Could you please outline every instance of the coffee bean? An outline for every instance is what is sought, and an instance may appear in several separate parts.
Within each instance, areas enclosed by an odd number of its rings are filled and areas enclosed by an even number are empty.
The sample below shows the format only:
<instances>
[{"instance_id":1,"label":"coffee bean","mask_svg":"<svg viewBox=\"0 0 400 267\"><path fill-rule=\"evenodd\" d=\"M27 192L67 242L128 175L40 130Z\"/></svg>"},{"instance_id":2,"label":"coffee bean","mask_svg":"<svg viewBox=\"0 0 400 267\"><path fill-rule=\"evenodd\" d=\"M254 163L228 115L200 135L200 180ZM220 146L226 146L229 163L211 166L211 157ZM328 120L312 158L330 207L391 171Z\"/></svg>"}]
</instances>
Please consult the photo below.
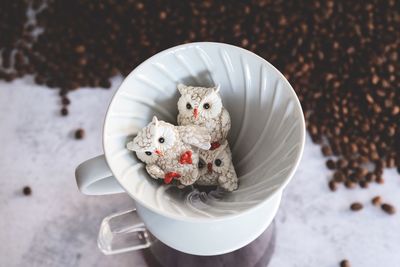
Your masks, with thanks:
<instances>
[{"instance_id":1,"label":"coffee bean","mask_svg":"<svg viewBox=\"0 0 400 267\"><path fill-rule=\"evenodd\" d=\"M349 180L346 180L345 183L344 182L346 188L350 189L355 188L356 184L353 182Z\"/></svg>"},{"instance_id":2,"label":"coffee bean","mask_svg":"<svg viewBox=\"0 0 400 267\"><path fill-rule=\"evenodd\" d=\"M374 174L376 174L378 176L382 176L383 172L383 170L381 169L374 169Z\"/></svg>"},{"instance_id":3,"label":"coffee bean","mask_svg":"<svg viewBox=\"0 0 400 267\"><path fill-rule=\"evenodd\" d=\"M36 76L34 79L35 83L41 85L45 84L45 81L43 76Z\"/></svg>"},{"instance_id":4,"label":"coffee bean","mask_svg":"<svg viewBox=\"0 0 400 267\"><path fill-rule=\"evenodd\" d=\"M358 183L362 178L363 177L359 178L361 177L357 176L355 172L351 173L347 176L347 178L348 180L354 182L354 183Z\"/></svg>"},{"instance_id":5,"label":"coffee bean","mask_svg":"<svg viewBox=\"0 0 400 267\"><path fill-rule=\"evenodd\" d=\"M167 13L165 11L161 11L159 14L160 21L161 20L165 20L167 17Z\"/></svg>"},{"instance_id":6,"label":"coffee bean","mask_svg":"<svg viewBox=\"0 0 400 267\"><path fill-rule=\"evenodd\" d=\"M348 166L350 167L348 168L355 169L358 167L359 167L359 165L358 161L352 159L351 161L350 159Z\"/></svg>"},{"instance_id":7,"label":"coffee bean","mask_svg":"<svg viewBox=\"0 0 400 267\"><path fill-rule=\"evenodd\" d=\"M340 182L339 183L344 181L346 177L345 176L343 173L344 172L338 171L336 171L333 176L333 177L336 182Z\"/></svg>"},{"instance_id":8,"label":"coffee bean","mask_svg":"<svg viewBox=\"0 0 400 267\"><path fill-rule=\"evenodd\" d=\"M333 180L331 180L328 184L329 187L332 192L333 190L333 192L337 190L337 185L335 181Z\"/></svg>"},{"instance_id":9,"label":"coffee bean","mask_svg":"<svg viewBox=\"0 0 400 267\"><path fill-rule=\"evenodd\" d=\"M70 102L69 98L65 97L62 97L62 104L65 105L65 106L70 104Z\"/></svg>"},{"instance_id":10,"label":"coffee bean","mask_svg":"<svg viewBox=\"0 0 400 267\"><path fill-rule=\"evenodd\" d=\"M345 259L340 262L340 267L351 267L350 262L347 260Z\"/></svg>"},{"instance_id":11,"label":"coffee bean","mask_svg":"<svg viewBox=\"0 0 400 267\"><path fill-rule=\"evenodd\" d=\"M376 180L376 175L373 173L370 172L366 175L365 180L368 182L372 182Z\"/></svg>"},{"instance_id":12,"label":"coffee bean","mask_svg":"<svg viewBox=\"0 0 400 267\"><path fill-rule=\"evenodd\" d=\"M67 116L68 114L69 113L67 108L65 107L64 106L61 110L61 115L63 116Z\"/></svg>"},{"instance_id":13,"label":"coffee bean","mask_svg":"<svg viewBox=\"0 0 400 267\"><path fill-rule=\"evenodd\" d=\"M395 207L389 204L385 203L384 203L381 205L381 209L384 211L388 214L392 215L396 213Z\"/></svg>"},{"instance_id":14,"label":"coffee bean","mask_svg":"<svg viewBox=\"0 0 400 267\"><path fill-rule=\"evenodd\" d=\"M360 167L358 167L357 169L356 167L355 175L358 180L362 179L364 177L368 174L368 170L364 168Z\"/></svg>"},{"instance_id":15,"label":"coffee bean","mask_svg":"<svg viewBox=\"0 0 400 267\"><path fill-rule=\"evenodd\" d=\"M85 131L82 129L77 129L75 132L75 139L79 140L84 138L85 134Z\"/></svg>"},{"instance_id":16,"label":"coffee bean","mask_svg":"<svg viewBox=\"0 0 400 267\"><path fill-rule=\"evenodd\" d=\"M375 181L376 181L376 183L380 184L384 184L384 180L383 177L379 176L378 176Z\"/></svg>"},{"instance_id":17,"label":"coffee bean","mask_svg":"<svg viewBox=\"0 0 400 267\"><path fill-rule=\"evenodd\" d=\"M354 202L356 203L352 203L350 206L350 209L353 211L358 211L362 209L363 207L364 206L360 203L358 202Z\"/></svg>"},{"instance_id":18,"label":"coffee bean","mask_svg":"<svg viewBox=\"0 0 400 267\"><path fill-rule=\"evenodd\" d=\"M336 168L336 165L334 161L330 159L331 160L327 160L326 163L327 166L329 170L330 168L332 170Z\"/></svg>"},{"instance_id":19,"label":"coffee bean","mask_svg":"<svg viewBox=\"0 0 400 267\"><path fill-rule=\"evenodd\" d=\"M377 160L379 161L375 161L375 170L383 171L383 169L385 166L385 161L383 160Z\"/></svg>"},{"instance_id":20,"label":"coffee bean","mask_svg":"<svg viewBox=\"0 0 400 267\"><path fill-rule=\"evenodd\" d=\"M86 50L85 46L83 45L79 45L75 47L75 52L80 54L85 52Z\"/></svg>"},{"instance_id":21,"label":"coffee bean","mask_svg":"<svg viewBox=\"0 0 400 267\"><path fill-rule=\"evenodd\" d=\"M27 196L31 195L32 193L32 191L30 187L28 186L23 187L23 191L22 189L24 195Z\"/></svg>"},{"instance_id":22,"label":"coffee bean","mask_svg":"<svg viewBox=\"0 0 400 267\"><path fill-rule=\"evenodd\" d=\"M359 184L361 188L368 188L368 183L366 181L362 180L358 182L360 183Z\"/></svg>"},{"instance_id":23,"label":"coffee bean","mask_svg":"<svg viewBox=\"0 0 400 267\"><path fill-rule=\"evenodd\" d=\"M327 145L323 145L325 146L322 146L321 150L323 154L323 155L327 157L328 156L332 156L333 154L332 149Z\"/></svg>"},{"instance_id":24,"label":"coffee bean","mask_svg":"<svg viewBox=\"0 0 400 267\"><path fill-rule=\"evenodd\" d=\"M395 167L395 158L391 156L388 156L386 159L386 165L388 168L392 168Z\"/></svg>"},{"instance_id":25,"label":"coffee bean","mask_svg":"<svg viewBox=\"0 0 400 267\"><path fill-rule=\"evenodd\" d=\"M100 81L100 87L106 88L110 88L111 87L111 83L108 79L104 79Z\"/></svg>"},{"instance_id":26,"label":"coffee bean","mask_svg":"<svg viewBox=\"0 0 400 267\"><path fill-rule=\"evenodd\" d=\"M344 159L340 159L336 162L338 167L340 168L344 168L348 166L348 161Z\"/></svg>"},{"instance_id":27,"label":"coffee bean","mask_svg":"<svg viewBox=\"0 0 400 267\"><path fill-rule=\"evenodd\" d=\"M363 156L360 156L358 159L359 164L364 164L370 162L370 161L367 157Z\"/></svg>"},{"instance_id":28,"label":"coffee bean","mask_svg":"<svg viewBox=\"0 0 400 267\"><path fill-rule=\"evenodd\" d=\"M374 206L380 206L381 204L381 197L379 196L375 196L371 201Z\"/></svg>"}]
</instances>

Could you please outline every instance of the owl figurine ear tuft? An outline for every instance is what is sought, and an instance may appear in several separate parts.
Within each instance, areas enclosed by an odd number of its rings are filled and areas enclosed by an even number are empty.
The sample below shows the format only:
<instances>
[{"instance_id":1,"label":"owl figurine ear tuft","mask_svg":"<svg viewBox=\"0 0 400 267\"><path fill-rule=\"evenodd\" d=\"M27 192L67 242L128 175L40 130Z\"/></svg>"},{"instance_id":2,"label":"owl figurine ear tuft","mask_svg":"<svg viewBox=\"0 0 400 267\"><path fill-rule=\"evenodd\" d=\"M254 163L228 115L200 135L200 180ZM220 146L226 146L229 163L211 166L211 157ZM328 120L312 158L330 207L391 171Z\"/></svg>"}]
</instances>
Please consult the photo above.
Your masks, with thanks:
<instances>
[{"instance_id":1,"label":"owl figurine ear tuft","mask_svg":"<svg viewBox=\"0 0 400 267\"><path fill-rule=\"evenodd\" d=\"M216 85L214 88L214 92L217 93L220 91L220 84Z\"/></svg>"},{"instance_id":2,"label":"owl figurine ear tuft","mask_svg":"<svg viewBox=\"0 0 400 267\"><path fill-rule=\"evenodd\" d=\"M156 116L153 116L152 120L152 124L153 122L157 127L158 123L158 120Z\"/></svg>"},{"instance_id":3,"label":"owl figurine ear tuft","mask_svg":"<svg viewBox=\"0 0 400 267\"><path fill-rule=\"evenodd\" d=\"M177 85L177 88L181 95L183 95L187 93L188 87L185 85L181 83Z\"/></svg>"}]
</instances>

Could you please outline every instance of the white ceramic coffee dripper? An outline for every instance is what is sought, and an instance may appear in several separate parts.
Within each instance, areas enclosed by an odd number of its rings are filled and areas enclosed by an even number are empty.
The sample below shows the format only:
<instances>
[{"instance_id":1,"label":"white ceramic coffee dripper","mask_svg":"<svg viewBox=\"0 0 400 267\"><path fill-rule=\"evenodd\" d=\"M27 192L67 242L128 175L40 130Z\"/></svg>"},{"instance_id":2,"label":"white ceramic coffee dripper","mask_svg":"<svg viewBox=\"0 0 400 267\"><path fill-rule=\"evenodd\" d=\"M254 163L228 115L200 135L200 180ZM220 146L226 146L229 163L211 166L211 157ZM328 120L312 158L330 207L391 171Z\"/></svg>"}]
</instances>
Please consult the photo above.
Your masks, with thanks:
<instances>
[{"instance_id":1,"label":"white ceramic coffee dripper","mask_svg":"<svg viewBox=\"0 0 400 267\"><path fill-rule=\"evenodd\" d=\"M135 200L137 210L132 210L108 217L103 221L99 236L99 246L104 253L111 254L148 247L151 243L147 230L166 245L183 252L196 255L216 255L229 252L244 246L259 236L269 226L277 211L283 190L293 175L302 154L305 138L305 124L300 104L293 89L281 73L268 62L251 52L228 44L203 42L180 45L159 53L139 65L123 82L111 101L105 120L103 134L104 154L83 163L75 170L79 189L85 194L96 195L126 192ZM143 165L126 147L126 143L132 139L141 128L148 124L153 116L172 123L176 123L178 93L176 87L179 82L189 85L210 86L219 84L223 102L232 117L232 126L229 138L235 166L240 182L239 190L231 193L212 192L208 194L189 190L180 190L172 186L161 185L147 175Z\"/></svg>"}]
</instances>

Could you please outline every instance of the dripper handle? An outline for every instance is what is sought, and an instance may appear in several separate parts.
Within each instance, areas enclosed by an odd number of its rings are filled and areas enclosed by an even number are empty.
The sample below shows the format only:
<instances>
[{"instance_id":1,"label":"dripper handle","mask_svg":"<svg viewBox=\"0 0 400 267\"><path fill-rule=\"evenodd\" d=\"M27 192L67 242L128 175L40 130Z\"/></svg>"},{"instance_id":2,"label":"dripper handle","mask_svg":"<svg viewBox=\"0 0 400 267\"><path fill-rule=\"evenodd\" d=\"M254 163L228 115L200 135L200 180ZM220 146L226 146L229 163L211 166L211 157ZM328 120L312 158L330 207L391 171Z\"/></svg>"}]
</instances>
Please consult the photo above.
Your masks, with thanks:
<instances>
[{"instance_id":1,"label":"dripper handle","mask_svg":"<svg viewBox=\"0 0 400 267\"><path fill-rule=\"evenodd\" d=\"M130 210L114 214L104 218L101 224L98 239L98 248L106 255L110 255L122 253L130 251L138 250L150 247L155 238L147 231L145 226L137 214L136 209Z\"/></svg>"},{"instance_id":2,"label":"dripper handle","mask_svg":"<svg viewBox=\"0 0 400 267\"><path fill-rule=\"evenodd\" d=\"M125 191L120 185L113 175L109 168L104 155L100 155L84 162L79 165L76 169L75 174L77 185L79 189L83 194L90 195L105 195L110 194L121 193Z\"/></svg>"}]
</instances>

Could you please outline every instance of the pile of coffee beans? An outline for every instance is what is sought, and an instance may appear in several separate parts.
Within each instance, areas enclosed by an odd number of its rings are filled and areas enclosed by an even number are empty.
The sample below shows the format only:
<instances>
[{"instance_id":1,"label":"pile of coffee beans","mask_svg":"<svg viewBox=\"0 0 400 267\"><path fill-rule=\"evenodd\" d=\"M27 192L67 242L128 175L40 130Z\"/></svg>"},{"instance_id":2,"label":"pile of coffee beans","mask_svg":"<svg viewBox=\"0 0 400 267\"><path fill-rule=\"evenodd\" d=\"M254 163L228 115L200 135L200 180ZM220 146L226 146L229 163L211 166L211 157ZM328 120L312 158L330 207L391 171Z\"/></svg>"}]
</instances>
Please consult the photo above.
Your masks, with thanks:
<instances>
[{"instance_id":1,"label":"pile of coffee beans","mask_svg":"<svg viewBox=\"0 0 400 267\"><path fill-rule=\"evenodd\" d=\"M59 89L62 101L61 115L68 115L69 100L65 94L82 86L110 88L110 77L120 73L125 76L142 61L159 51L178 44L197 41L213 41L224 42L244 47L264 57L284 73L295 89L303 106L309 132L313 141L321 145L322 153L329 158L327 166L334 174L328 186L335 191L341 183L347 188L361 187L366 189L372 182L384 184L383 171L385 167L400 167L400 89L399 51L400 47L400 2L395 0L339 1L328 0L294 1L209 1L150 1L128 0L124 1L106 0L93 1L81 0L62 1L48 0L44 9L41 1L7 1L0 11L2 63L0 78L8 80L33 72L36 83ZM26 25L26 11L27 5L36 12L35 25ZM11 54L15 57L14 72L9 71ZM35 27L43 30L37 37L30 34Z\"/></svg>"},{"instance_id":2,"label":"pile of coffee beans","mask_svg":"<svg viewBox=\"0 0 400 267\"><path fill-rule=\"evenodd\" d=\"M28 5L27 1L2 1L0 11L0 79L10 81L18 77L21 77L28 73L33 73L33 69L31 65L26 62L26 57L23 49L24 44L31 41L30 31L33 29L31 25L27 24L28 20L27 15L27 11Z\"/></svg>"}]
</instances>

